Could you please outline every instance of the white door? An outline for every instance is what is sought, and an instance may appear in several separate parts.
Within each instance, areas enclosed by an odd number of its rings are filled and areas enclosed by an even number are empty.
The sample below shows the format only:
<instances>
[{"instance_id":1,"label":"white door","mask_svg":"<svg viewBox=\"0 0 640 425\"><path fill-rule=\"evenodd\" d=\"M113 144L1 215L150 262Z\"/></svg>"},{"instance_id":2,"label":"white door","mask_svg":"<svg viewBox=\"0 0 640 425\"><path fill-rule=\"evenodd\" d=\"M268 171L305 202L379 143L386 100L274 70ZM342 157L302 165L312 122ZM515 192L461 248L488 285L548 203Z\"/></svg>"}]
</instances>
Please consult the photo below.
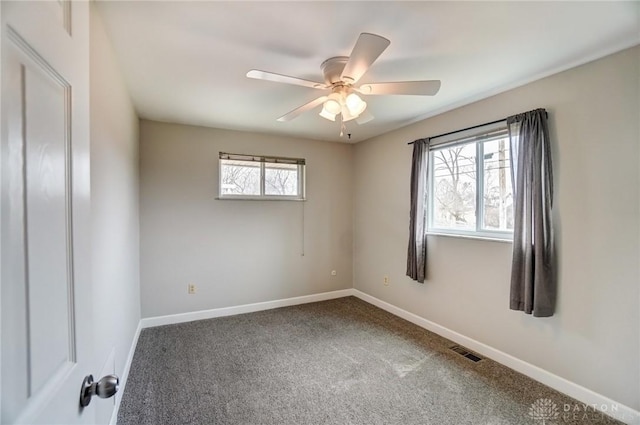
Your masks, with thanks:
<instances>
[{"instance_id":1,"label":"white door","mask_svg":"<svg viewBox=\"0 0 640 425\"><path fill-rule=\"evenodd\" d=\"M78 406L82 378L92 370L90 254L89 237L90 210L89 151L89 63L88 2L82 2L57 1L1 1L2 92L1 151L0 265L1 301L1 423L69 424L94 422L93 406L82 409Z\"/></svg>"}]
</instances>

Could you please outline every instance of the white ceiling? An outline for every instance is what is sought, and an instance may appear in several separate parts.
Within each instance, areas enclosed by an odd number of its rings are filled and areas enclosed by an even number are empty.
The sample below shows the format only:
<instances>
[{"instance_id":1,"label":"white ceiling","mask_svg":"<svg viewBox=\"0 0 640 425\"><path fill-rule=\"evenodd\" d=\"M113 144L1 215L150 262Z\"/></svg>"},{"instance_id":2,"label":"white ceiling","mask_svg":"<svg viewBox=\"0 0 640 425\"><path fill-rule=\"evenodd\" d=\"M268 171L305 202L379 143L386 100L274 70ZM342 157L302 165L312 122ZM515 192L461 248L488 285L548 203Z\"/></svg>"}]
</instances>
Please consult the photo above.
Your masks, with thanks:
<instances>
[{"instance_id":1,"label":"white ceiling","mask_svg":"<svg viewBox=\"0 0 640 425\"><path fill-rule=\"evenodd\" d=\"M391 39L391 44L359 82L371 82L440 79L443 86L437 96L369 96L365 98L375 119L360 126L352 122L347 123L347 132L352 134L351 142L360 141L640 43L640 2L465 2L299 1L295 2L243 1L107 1L98 5L119 61L134 104L140 117L155 120L334 141L350 141L339 137L339 124L318 117L319 107L289 122L276 122L277 118L322 94L314 89L249 79L244 76L253 68L322 82L320 64L329 57L349 54L361 32L371 32Z\"/></svg>"}]
</instances>

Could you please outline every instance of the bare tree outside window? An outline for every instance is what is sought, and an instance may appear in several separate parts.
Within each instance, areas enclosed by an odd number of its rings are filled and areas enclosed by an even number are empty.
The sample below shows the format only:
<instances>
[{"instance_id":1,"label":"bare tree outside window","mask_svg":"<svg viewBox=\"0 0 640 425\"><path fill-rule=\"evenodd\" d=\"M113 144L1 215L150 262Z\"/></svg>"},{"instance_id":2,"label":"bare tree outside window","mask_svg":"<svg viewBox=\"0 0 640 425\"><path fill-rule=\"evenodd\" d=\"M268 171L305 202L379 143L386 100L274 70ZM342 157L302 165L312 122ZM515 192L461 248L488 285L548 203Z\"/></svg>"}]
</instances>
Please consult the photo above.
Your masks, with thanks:
<instances>
[{"instance_id":1,"label":"bare tree outside window","mask_svg":"<svg viewBox=\"0 0 640 425\"><path fill-rule=\"evenodd\" d=\"M294 164L265 164L265 195L276 195L295 196L298 192L298 166Z\"/></svg>"},{"instance_id":2,"label":"bare tree outside window","mask_svg":"<svg viewBox=\"0 0 640 425\"><path fill-rule=\"evenodd\" d=\"M434 169L433 173L434 195L433 222L436 227L466 229L475 229L476 223L475 215L476 203L476 162L475 143L437 150L433 152L433 159Z\"/></svg>"},{"instance_id":3,"label":"bare tree outside window","mask_svg":"<svg viewBox=\"0 0 640 425\"><path fill-rule=\"evenodd\" d=\"M260 195L260 163L253 163L244 161L222 160L220 165L221 167L221 195Z\"/></svg>"}]
</instances>

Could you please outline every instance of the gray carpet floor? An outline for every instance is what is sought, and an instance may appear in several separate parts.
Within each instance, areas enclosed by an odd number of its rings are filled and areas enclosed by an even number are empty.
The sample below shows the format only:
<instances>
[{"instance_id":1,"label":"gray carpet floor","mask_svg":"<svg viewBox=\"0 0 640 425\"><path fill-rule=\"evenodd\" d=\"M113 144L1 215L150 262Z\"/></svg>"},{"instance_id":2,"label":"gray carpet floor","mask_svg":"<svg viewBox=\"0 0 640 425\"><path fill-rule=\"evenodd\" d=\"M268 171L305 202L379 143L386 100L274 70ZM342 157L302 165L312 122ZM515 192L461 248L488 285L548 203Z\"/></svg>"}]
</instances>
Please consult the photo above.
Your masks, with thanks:
<instances>
[{"instance_id":1,"label":"gray carpet floor","mask_svg":"<svg viewBox=\"0 0 640 425\"><path fill-rule=\"evenodd\" d=\"M146 329L140 335L118 416L119 425L236 424L367 424L475 424L620 424L596 411L583 408L580 403L489 359L484 359L476 363L450 350L452 342L353 297L239 315Z\"/></svg>"}]
</instances>

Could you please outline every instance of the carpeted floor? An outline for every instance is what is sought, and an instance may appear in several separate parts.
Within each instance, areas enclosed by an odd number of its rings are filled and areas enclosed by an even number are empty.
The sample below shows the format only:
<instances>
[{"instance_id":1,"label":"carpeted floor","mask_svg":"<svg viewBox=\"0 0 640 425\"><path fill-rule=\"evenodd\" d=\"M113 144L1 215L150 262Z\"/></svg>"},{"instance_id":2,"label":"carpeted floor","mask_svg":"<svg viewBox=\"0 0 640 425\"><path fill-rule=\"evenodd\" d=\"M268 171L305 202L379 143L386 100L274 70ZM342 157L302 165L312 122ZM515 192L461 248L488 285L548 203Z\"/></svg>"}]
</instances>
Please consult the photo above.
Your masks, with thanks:
<instances>
[{"instance_id":1,"label":"carpeted floor","mask_svg":"<svg viewBox=\"0 0 640 425\"><path fill-rule=\"evenodd\" d=\"M403 424L475 424L615 424L619 423L596 411L583 408L582 404L488 359L476 363L450 350L451 342L353 297L240 315L146 329L140 335L118 417L118 425L130 425L315 424Z\"/></svg>"}]
</instances>

